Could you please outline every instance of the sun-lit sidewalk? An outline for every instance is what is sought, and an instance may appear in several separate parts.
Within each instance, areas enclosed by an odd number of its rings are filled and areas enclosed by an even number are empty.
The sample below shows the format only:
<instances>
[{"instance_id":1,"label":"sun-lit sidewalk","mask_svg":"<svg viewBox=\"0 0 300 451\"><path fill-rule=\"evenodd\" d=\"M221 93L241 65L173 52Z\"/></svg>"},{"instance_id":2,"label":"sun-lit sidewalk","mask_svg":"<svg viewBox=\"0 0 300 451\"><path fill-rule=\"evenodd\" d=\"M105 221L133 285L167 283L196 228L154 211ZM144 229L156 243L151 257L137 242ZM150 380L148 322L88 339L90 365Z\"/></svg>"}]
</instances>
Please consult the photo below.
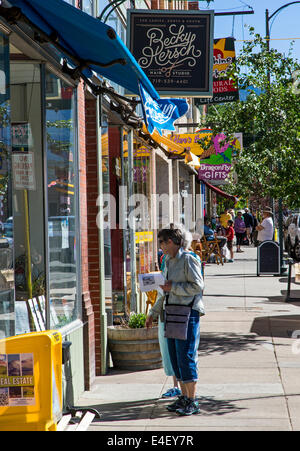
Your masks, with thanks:
<instances>
[{"instance_id":1,"label":"sun-lit sidewalk","mask_svg":"<svg viewBox=\"0 0 300 451\"><path fill-rule=\"evenodd\" d=\"M245 253L235 254L235 262L223 265L207 264L205 272L205 294L204 298L207 314L201 320L201 343L199 351L199 373L198 394L201 410L200 414L189 417L180 417L166 410L166 405L170 402L159 398L171 385L171 378L165 377L163 369L133 373L111 369L108 375L98 377L92 390L83 394L79 405L95 406L102 414L101 420L93 421L88 430L101 431L148 431L257 430L300 430L300 380L299 376L300 362L300 345L297 340L297 329L300 337L300 303L284 303L284 296L287 286L287 277L256 276L256 248L244 248ZM294 285L295 293L300 297L300 287Z\"/></svg>"}]
</instances>

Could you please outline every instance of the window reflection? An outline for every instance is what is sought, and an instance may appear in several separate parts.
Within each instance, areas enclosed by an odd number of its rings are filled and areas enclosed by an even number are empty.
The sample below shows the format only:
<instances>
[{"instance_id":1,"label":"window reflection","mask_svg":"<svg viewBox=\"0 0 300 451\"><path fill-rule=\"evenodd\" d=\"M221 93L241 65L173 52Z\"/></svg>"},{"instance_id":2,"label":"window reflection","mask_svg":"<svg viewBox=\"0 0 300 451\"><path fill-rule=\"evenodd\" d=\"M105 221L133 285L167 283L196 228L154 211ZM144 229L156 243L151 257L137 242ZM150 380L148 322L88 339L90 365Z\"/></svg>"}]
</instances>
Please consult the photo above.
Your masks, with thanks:
<instances>
[{"instance_id":1,"label":"window reflection","mask_svg":"<svg viewBox=\"0 0 300 451\"><path fill-rule=\"evenodd\" d=\"M94 13L93 9L94 1L92 0L82 0L82 11L83 11L88 14L93 15Z\"/></svg>"},{"instance_id":2,"label":"window reflection","mask_svg":"<svg viewBox=\"0 0 300 451\"><path fill-rule=\"evenodd\" d=\"M6 337L14 334L14 285L13 262L13 225L12 218L11 197L10 150L10 101L9 80L9 52L8 41L6 37L0 34L0 338Z\"/></svg>"},{"instance_id":3,"label":"window reflection","mask_svg":"<svg viewBox=\"0 0 300 451\"><path fill-rule=\"evenodd\" d=\"M76 297L76 239L75 235L76 201L75 147L75 101L74 90L51 73L46 73L46 121L48 182L48 233L50 268L49 283L50 305L50 319L51 327L61 327L77 318Z\"/></svg>"},{"instance_id":4,"label":"window reflection","mask_svg":"<svg viewBox=\"0 0 300 451\"><path fill-rule=\"evenodd\" d=\"M13 218L8 218L6 228L8 233L13 233L14 247L15 288L16 292L15 315L16 324L15 329L16 334L38 330L32 314L33 310L30 307L29 300L45 294L45 269L44 246L44 220L43 181L43 169L42 142L41 123L42 119L41 110L41 94L40 65L29 62L11 62L11 135L13 186L12 192L13 208Z\"/></svg>"}]
</instances>

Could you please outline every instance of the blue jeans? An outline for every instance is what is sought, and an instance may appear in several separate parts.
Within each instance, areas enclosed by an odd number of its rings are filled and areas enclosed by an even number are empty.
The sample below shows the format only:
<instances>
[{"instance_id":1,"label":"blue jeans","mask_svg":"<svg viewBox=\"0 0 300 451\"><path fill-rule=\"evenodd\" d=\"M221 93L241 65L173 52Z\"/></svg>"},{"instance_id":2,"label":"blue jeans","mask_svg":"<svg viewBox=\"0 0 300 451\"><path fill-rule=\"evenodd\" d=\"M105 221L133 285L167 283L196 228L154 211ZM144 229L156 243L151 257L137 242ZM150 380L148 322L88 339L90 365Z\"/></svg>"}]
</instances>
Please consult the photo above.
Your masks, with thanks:
<instances>
[{"instance_id":1,"label":"blue jeans","mask_svg":"<svg viewBox=\"0 0 300 451\"><path fill-rule=\"evenodd\" d=\"M172 339L168 338L168 345L171 362L177 379L178 380L184 383L193 382L198 380L198 372L197 368L198 356L198 350L200 339L200 321L199 312L192 310L188 325L187 340Z\"/></svg>"}]
</instances>

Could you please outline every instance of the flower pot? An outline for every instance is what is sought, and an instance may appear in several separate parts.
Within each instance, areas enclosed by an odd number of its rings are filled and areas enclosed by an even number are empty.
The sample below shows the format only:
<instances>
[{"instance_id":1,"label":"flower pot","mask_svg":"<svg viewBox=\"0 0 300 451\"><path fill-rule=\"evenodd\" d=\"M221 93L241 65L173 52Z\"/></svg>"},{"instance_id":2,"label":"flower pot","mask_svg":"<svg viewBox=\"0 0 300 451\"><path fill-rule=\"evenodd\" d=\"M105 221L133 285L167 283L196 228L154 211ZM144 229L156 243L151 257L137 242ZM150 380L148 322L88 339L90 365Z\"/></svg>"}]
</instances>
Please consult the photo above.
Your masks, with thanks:
<instances>
[{"instance_id":1,"label":"flower pot","mask_svg":"<svg viewBox=\"0 0 300 451\"><path fill-rule=\"evenodd\" d=\"M158 327L133 329L116 326L110 326L107 328L108 334L108 346L111 353L114 368L133 371L157 369L162 367L162 362L158 338Z\"/></svg>"}]
</instances>

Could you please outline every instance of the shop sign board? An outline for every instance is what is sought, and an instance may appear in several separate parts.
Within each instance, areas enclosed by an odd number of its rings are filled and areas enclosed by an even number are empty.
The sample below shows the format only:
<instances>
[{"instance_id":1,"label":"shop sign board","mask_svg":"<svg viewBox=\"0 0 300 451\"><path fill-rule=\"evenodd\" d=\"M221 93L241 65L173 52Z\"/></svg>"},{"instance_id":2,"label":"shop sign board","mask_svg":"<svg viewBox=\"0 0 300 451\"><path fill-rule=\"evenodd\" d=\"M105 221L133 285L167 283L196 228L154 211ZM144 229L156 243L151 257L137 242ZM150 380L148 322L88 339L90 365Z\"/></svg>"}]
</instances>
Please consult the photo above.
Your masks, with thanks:
<instances>
[{"instance_id":1,"label":"shop sign board","mask_svg":"<svg viewBox=\"0 0 300 451\"><path fill-rule=\"evenodd\" d=\"M236 133L234 139L230 142L226 142L226 137L224 133L221 133L213 137L211 129L202 129L193 134L174 134L169 135L169 139L177 144L183 145L184 149L193 153L200 158L200 167L198 171L198 177L202 180L219 183L224 182L227 178L231 170L232 160L242 149L242 133ZM203 139L207 140L207 146L203 147L198 143ZM169 147L167 151L178 154L179 152Z\"/></svg>"},{"instance_id":2,"label":"shop sign board","mask_svg":"<svg viewBox=\"0 0 300 451\"><path fill-rule=\"evenodd\" d=\"M133 10L128 10L128 20L127 45L140 66L160 95L171 97L212 97L213 35L214 15L213 11L192 10L188 11L152 10Z\"/></svg>"},{"instance_id":3,"label":"shop sign board","mask_svg":"<svg viewBox=\"0 0 300 451\"><path fill-rule=\"evenodd\" d=\"M215 104L235 101L239 100L239 93L238 88L230 78L229 75L232 65L235 61L235 57L234 38L230 37L229 38L215 39L213 47L213 98L203 98L195 99L195 105L198 106L204 104Z\"/></svg>"},{"instance_id":4,"label":"shop sign board","mask_svg":"<svg viewBox=\"0 0 300 451\"><path fill-rule=\"evenodd\" d=\"M229 144L221 145L225 138L225 134L219 134L212 138L212 133L210 129L202 129L192 134L185 133L181 134L177 134L173 133L168 135L168 139L176 144L180 144L184 150L191 152L202 159L207 158L211 155L216 154L221 154L226 151L228 147L233 146L233 151L232 156L235 156L237 152L237 149L242 150L242 133L235 133L234 135L237 140ZM200 144L201 140L207 138L207 142L211 141L211 144L208 149L204 149ZM167 151L174 154L179 154L183 151L180 152L176 149L169 146Z\"/></svg>"},{"instance_id":5,"label":"shop sign board","mask_svg":"<svg viewBox=\"0 0 300 451\"><path fill-rule=\"evenodd\" d=\"M209 149L205 150L200 158L200 167L198 170L198 178L209 182L224 183L231 171L233 159L242 148L242 133L237 133L232 141L226 143L226 134L221 133L211 138L212 143Z\"/></svg>"},{"instance_id":6,"label":"shop sign board","mask_svg":"<svg viewBox=\"0 0 300 451\"><path fill-rule=\"evenodd\" d=\"M280 247L278 243L274 241L269 240L263 242L258 246L257 251L257 275L280 275L281 268L280 267Z\"/></svg>"},{"instance_id":7,"label":"shop sign board","mask_svg":"<svg viewBox=\"0 0 300 451\"><path fill-rule=\"evenodd\" d=\"M152 242L153 240L153 231L145 231L141 232L135 232L135 242L137 243L148 242Z\"/></svg>"}]
</instances>

